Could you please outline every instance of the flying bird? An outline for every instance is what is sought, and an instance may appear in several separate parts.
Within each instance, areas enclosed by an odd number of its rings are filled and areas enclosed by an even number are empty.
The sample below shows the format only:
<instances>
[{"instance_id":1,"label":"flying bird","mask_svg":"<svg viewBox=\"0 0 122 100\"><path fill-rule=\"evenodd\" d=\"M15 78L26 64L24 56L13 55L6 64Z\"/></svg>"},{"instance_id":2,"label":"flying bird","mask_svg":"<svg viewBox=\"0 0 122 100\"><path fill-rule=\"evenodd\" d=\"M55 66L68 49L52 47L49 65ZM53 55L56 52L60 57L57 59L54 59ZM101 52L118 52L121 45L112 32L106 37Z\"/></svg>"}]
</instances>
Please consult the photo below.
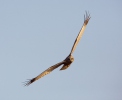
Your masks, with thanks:
<instances>
[{"instance_id":1,"label":"flying bird","mask_svg":"<svg viewBox=\"0 0 122 100\"><path fill-rule=\"evenodd\" d=\"M84 22L82 27L74 43L70 53L64 60L50 67L44 71L36 77L28 80L25 84L25 86L27 86L39 79L53 71L55 69L62 65L63 65L61 69L59 70L64 70L68 68L74 60L74 56L73 58L72 54L76 48L77 45L81 38L88 23L90 19L91 18L89 13L87 11L86 14L84 16Z\"/></svg>"}]
</instances>

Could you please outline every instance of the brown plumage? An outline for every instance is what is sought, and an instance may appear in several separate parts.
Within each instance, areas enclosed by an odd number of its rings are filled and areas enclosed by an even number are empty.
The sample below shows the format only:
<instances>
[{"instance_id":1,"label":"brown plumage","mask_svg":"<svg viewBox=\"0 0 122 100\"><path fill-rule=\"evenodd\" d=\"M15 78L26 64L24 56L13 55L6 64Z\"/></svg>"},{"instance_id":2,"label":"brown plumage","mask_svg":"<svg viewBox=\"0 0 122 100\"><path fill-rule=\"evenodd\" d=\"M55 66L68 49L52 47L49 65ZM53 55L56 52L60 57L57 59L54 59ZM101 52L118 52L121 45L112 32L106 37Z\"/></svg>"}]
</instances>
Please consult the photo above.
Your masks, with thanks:
<instances>
[{"instance_id":1,"label":"brown plumage","mask_svg":"<svg viewBox=\"0 0 122 100\"><path fill-rule=\"evenodd\" d=\"M74 56L73 58L72 54L76 48L77 45L81 38L88 23L91 17L90 16L86 11L86 15L84 15L84 22L82 27L74 43L70 53L67 57L65 57L67 58L62 61L50 67L44 71L36 77L31 79L26 82L25 86L27 86L39 79L53 71L55 69L62 65L63 65L61 69L59 70L64 70L68 68L74 60Z\"/></svg>"}]
</instances>

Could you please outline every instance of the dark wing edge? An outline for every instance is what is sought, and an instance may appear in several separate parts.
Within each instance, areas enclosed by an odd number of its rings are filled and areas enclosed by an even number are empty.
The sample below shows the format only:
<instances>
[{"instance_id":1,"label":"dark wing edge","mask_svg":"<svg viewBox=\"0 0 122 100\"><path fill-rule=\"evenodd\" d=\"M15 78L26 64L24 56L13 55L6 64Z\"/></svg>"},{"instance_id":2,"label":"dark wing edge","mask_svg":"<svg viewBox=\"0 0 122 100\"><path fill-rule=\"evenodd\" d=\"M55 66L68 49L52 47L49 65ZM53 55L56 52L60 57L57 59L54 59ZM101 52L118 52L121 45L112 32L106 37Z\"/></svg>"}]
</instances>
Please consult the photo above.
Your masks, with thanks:
<instances>
[{"instance_id":1,"label":"dark wing edge","mask_svg":"<svg viewBox=\"0 0 122 100\"><path fill-rule=\"evenodd\" d=\"M61 61L63 62L60 62L50 67L44 71L36 77L31 79L27 79L29 80L25 82L24 86L28 86L37 80L48 74L52 71L57 68L61 65L64 64L65 61Z\"/></svg>"},{"instance_id":2,"label":"dark wing edge","mask_svg":"<svg viewBox=\"0 0 122 100\"><path fill-rule=\"evenodd\" d=\"M86 15L84 15L84 24L87 25L91 17L90 18L90 14L89 11L86 11Z\"/></svg>"},{"instance_id":3,"label":"dark wing edge","mask_svg":"<svg viewBox=\"0 0 122 100\"><path fill-rule=\"evenodd\" d=\"M88 23L91 17L90 16L89 12L86 11L86 14L84 16L84 22L82 28L81 28L79 33L75 41L71 50L70 55L73 53L76 48L76 47L82 36L86 27L86 26Z\"/></svg>"}]
</instances>

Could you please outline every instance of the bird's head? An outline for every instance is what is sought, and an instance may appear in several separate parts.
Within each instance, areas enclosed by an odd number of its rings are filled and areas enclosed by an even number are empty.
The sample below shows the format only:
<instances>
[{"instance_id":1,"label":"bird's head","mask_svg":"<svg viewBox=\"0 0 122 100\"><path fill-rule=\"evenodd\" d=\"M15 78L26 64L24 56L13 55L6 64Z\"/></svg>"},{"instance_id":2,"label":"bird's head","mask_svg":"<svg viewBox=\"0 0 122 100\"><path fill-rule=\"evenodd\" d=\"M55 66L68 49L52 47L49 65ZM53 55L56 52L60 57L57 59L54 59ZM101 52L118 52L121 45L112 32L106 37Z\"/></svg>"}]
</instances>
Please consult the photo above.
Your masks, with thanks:
<instances>
[{"instance_id":1,"label":"bird's head","mask_svg":"<svg viewBox=\"0 0 122 100\"><path fill-rule=\"evenodd\" d=\"M71 55L69 58L72 63L74 61L74 57Z\"/></svg>"}]
</instances>

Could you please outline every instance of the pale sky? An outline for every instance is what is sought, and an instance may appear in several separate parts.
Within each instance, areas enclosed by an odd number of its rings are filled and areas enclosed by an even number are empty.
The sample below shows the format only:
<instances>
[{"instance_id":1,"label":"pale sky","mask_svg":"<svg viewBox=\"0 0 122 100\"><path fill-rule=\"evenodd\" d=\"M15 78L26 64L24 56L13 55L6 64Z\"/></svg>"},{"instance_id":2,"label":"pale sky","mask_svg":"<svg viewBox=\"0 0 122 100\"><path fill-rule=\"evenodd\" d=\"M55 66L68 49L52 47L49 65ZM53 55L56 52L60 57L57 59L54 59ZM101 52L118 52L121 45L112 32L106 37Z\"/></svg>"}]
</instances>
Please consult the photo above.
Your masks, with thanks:
<instances>
[{"instance_id":1,"label":"pale sky","mask_svg":"<svg viewBox=\"0 0 122 100\"><path fill-rule=\"evenodd\" d=\"M0 69L1 67L0 74L1 78L0 87L0 100L122 100L122 1L120 0L0 0ZM24 88L22 81L23 82L36 76L42 72L49 67L65 59L69 53L81 27L83 24L85 11L90 11L91 18L87 26L83 36L76 49L73 55L75 60L68 69L63 71L59 71L60 67L51 73L40 79L29 86Z\"/></svg>"}]
</instances>

